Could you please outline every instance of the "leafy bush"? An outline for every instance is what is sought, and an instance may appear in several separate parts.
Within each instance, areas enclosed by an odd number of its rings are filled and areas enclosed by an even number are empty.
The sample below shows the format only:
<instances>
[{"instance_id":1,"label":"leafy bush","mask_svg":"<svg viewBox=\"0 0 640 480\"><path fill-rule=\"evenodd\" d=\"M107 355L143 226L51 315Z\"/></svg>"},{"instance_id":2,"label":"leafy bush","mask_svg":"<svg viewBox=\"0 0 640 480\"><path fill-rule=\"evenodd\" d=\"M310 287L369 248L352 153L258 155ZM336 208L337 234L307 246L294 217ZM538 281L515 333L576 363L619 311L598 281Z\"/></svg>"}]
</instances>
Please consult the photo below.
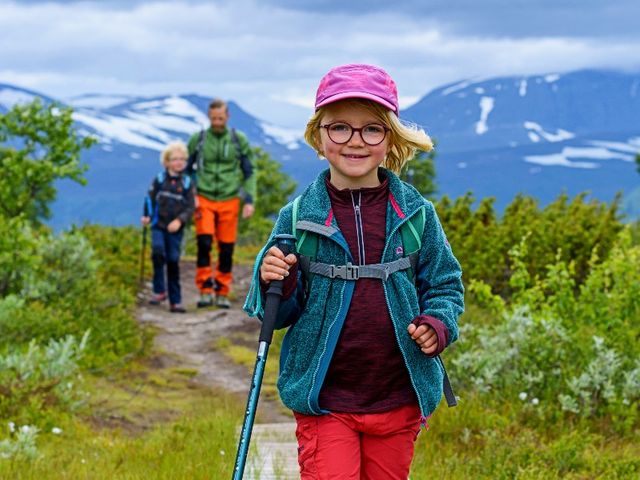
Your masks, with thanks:
<instances>
[{"instance_id":1,"label":"leafy bush","mask_svg":"<svg viewBox=\"0 0 640 480\"><path fill-rule=\"evenodd\" d=\"M282 171L282 165L271 158L269 154L257 147L253 152L256 156L257 178L257 200L255 204L256 209L254 214L249 220L240 219L239 228L238 243L242 245L262 245L267 239L273 227L274 221L279 211L289 200L296 187L295 181L288 175Z\"/></svg>"},{"instance_id":2,"label":"leafy bush","mask_svg":"<svg viewBox=\"0 0 640 480\"><path fill-rule=\"evenodd\" d=\"M12 275L4 274L4 295L0 295L0 349L29 343L33 339L43 343L52 338L60 338L70 334L80 336L89 328L93 333L90 339L91 348L83 360L87 366L97 367L119 360L124 356L139 351L144 347L145 338L132 315L137 285L137 263L139 248L134 229L114 229L88 226L55 236L43 230L15 221L21 227L13 235L13 242L0 243L0 263L6 266L14 259L20 266L19 272Z\"/></svg>"},{"instance_id":3,"label":"leafy bush","mask_svg":"<svg viewBox=\"0 0 640 480\"><path fill-rule=\"evenodd\" d=\"M39 98L28 104L16 104L8 112L0 114L0 167L3 173L3 187L0 191L0 213L10 218L22 215L33 223L50 216L49 204L56 198L55 180L65 178L81 183L86 183L82 175L87 168L80 163L80 151L91 146L96 141L89 137L81 137L73 128L72 109L51 103L44 105Z\"/></svg>"},{"instance_id":4,"label":"leafy bush","mask_svg":"<svg viewBox=\"0 0 640 480\"><path fill-rule=\"evenodd\" d=\"M472 206L475 200L470 193L453 202L445 196L437 203L437 210L455 253L463 267L465 278L480 280L492 286L493 291L508 299L512 292L510 283L515 267L510 260L509 251L528 234L526 268L530 279L545 276L546 266L555 262L557 255L567 263L572 261L575 272L574 278L576 285L581 285L591 269L592 252L596 249L600 259L606 257L623 225L617 215L618 200L609 205L595 201L586 202L586 194L578 195L571 202L564 194L541 210L535 199L520 195L505 209L502 218L498 219L493 207L494 198L484 198L474 212Z\"/></svg>"},{"instance_id":5,"label":"leafy bush","mask_svg":"<svg viewBox=\"0 0 640 480\"><path fill-rule=\"evenodd\" d=\"M67 410L71 411L78 407L84 396L77 386L81 382L78 363L86 347L89 332L86 332L79 343L72 335L60 340L51 339L44 348L32 340L25 350L15 349L0 357L0 418L9 418L25 423L35 421L46 415L47 410L54 407L59 411Z\"/></svg>"},{"instance_id":6,"label":"leafy bush","mask_svg":"<svg viewBox=\"0 0 640 480\"><path fill-rule=\"evenodd\" d=\"M494 321L462 325L461 340L452 363L455 369L454 376L472 390L481 394L496 396L507 402L521 403L521 415L550 421L560 416L590 419L608 416L618 419L612 426L618 431L629 433L639 421L637 406L640 399L640 346L636 340L640 335L640 268L640 246L632 245L630 233L627 228L618 237L608 256L602 260L592 257L589 264L592 268L576 292L574 262L566 264L559 252L554 263L547 265L545 277L532 279L528 272L528 237L511 250L511 264L515 267L510 285L513 290L513 303L509 305L492 295L486 284L476 281L470 290L472 297L495 315Z\"/></svg>"}]
</instances>

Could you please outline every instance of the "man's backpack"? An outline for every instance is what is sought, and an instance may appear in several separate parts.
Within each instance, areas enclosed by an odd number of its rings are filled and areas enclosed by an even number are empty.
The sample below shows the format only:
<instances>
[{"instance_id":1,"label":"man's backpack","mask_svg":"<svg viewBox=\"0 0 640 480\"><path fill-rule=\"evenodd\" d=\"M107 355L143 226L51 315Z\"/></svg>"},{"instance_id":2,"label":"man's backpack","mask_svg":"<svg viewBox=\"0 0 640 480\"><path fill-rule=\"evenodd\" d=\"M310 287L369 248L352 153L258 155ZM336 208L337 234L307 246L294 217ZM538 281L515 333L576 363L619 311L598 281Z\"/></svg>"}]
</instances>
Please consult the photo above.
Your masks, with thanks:
<instances>
[{"instance_id":1,"label":"man's backpack","mask_svg":"<svg viewBox=\"0 0 640 480\"><path fill-rule=\"evenodd\" d=\"M187 169L190 175L194 175L198 169L203 169L203 148L206 135L206 130L202 129L199 134L198 143L196 149L189 158ZM242 171L244 180L246 180L253 174L253 167L250 160L247 155L243 153L237 133L235 129L231 128L230 130L231 138L240 161L240 167Z\"/></svg>"},{"instance_id":2,"label":"man's backpack","mask_svg":"<svg viewBox=\"0 0 640 480\"><path fill-rule=\"evenodd\" d=\"M390 274L400 270L408 270L409 278L415 282L415 277L426 219L425 207L421 207L420 211L401 225L399 229L403 246L403 258L392 262L364 266L348 264L339 266L320 263L316 261L319 239L318 235L308 230L300 230L296 228L298 220L298 213L301 196L294 198L292 206L292 231L296 238L296 250L298 254L300 269L306 277L307 294L313 275L318 274L332 278L340 278L354 280L365 277L385 280ZM438 354L437 359L443 368L443 392L449 407L457 406L457 402L441 357Z\"/></svg>"}]
</instances>

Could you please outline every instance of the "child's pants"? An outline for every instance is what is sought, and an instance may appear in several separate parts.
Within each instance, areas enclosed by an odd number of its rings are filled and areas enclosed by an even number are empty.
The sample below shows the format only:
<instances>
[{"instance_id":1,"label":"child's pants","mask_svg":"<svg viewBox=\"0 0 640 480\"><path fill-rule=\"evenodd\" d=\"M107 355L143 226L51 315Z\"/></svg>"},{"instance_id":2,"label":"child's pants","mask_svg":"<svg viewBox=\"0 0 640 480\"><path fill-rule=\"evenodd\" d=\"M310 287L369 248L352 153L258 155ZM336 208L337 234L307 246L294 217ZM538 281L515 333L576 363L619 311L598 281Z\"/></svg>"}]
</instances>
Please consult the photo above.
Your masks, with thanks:
<instances>
[{"instance_id":1,"label":"child's pants","mask_svg":"<svg viewBox=\"0 0 640 480\"><path fill-rule=\"evenodd\" d=\"M153 291L158 294L166 292L165 283L165 264L167 271L168 294L170 304L176 305L181 303L181 291L179 279L179 261L181 250L181 244L184 230L180 229L178 232L170 233L168 231L153 227L151 231L152 260L154 272L153 277Z\"/></svg>"},{"instance_id":2,"label":"child's pants","mask_svg":"<svg viewBox=\"0 0 640 480\"><path fill-rule=\"evenodd\" d=\"M370 414L333 413L320 416L309 416L294 412L297 423L296 434L298 441L298 459L302 480L407 480L414 451L414 443L421 428L421 414L418 405L407 405L387 412Z\"/></svg>"},{"instance_id":3,"label":"child's pants","mask_svg":"<svg viewBox=\"0 0 640 480\"><path fill-rule=\"evenodd\" d=\"M237 236L237 229L240 206L240 198L235 198L223 201L213 201L198 194L197 199L197 206L194 214L197 239L197 261L196 284L201 293L212 293L214 289L218 295L225 296L229 294L232 281L232 263L233 251ZM214 277L211 265L210 253L213 246L214 238L217 242L218 248L218 260Z\"/></svg>"}]
</instances>

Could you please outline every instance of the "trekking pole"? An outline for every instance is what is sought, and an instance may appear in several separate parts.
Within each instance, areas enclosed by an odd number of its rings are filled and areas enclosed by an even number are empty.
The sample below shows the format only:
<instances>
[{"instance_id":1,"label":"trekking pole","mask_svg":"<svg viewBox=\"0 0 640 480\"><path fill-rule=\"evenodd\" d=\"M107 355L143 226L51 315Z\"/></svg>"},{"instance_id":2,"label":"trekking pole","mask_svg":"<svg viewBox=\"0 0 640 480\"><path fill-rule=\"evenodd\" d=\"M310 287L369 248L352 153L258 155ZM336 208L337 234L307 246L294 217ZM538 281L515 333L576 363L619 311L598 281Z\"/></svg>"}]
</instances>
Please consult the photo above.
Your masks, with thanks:
<instances>
[{"instance_id":1,"label":"trekking pole","mask_svg":"<svg viewBox=\"0 0 640 480\"><path fill-rule=\"evenodd\" d=\"M141 256L140 261L140 267L139 286L143 288L144 275L145 257L146 253L147 233L147 229L148 231L147 225L143 225L142 238Z\"/></svg>"},{"instance_id":2,"label":"trekking pole","mask_svg":"<svg viewBox=\"0 0 640 480\"><path fill-rule=\"evenodd\" d=\"M237 452L232 480L242 480L249 447L251 434L257 407L266 362L269 348L273 335L277 313L283 292L283 280L271 282L266 293L266 297L263 320L259 338L259 345L250 390ZM295 236L286 234L276 235L277 246L285 256L295 250Z\"/></svg>"}]
</instances>

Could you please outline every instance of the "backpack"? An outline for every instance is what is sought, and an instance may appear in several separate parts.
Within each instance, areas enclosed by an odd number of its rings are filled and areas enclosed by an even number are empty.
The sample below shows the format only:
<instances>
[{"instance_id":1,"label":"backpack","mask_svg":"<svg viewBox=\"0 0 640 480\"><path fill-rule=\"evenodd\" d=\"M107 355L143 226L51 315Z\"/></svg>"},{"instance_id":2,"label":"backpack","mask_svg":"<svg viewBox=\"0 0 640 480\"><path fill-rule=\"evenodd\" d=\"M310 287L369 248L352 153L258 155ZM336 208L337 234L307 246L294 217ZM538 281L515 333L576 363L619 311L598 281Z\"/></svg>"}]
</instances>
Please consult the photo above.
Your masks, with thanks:
<instances>
[{"instance_id":1,"label":"backpack","mask_svg":"<svg viewBox=\"0 0 640 480\"><path fill-rule=\"evenodd\" d=\"M301 231L296 228L301 195L294 199L292 207L292 231L296 238L296 247L301 271L307 277L306 286L308 295L312 277L315 273L332 278L340 278L354 280L365 277L385 280L390 274L400 270L408 270L409 279L415 282L415 274L422 242L422 236L426 220L425 206L421 207L419 213L411 217L398 228L402 239L404 257L396 261L379 264L362 266L349 264L340 266L324 264L316 262L319 239L318 235L308 230ZM449 407L457 406L457 401L444 365L439 354L436 358L440 363L443 370L443 392Z\"/></svg>"},{"instance_id":2,"label":"backpack","mask_svg":"<svg viewBox=\"0 0 640 480\"><path fill-rule=\"evenodd\" d=\"M242 153L242 149L240 143L239 138L235 129L230 128L231 138L240 160L240 167L242 171L244 180L246 180L253 174L253 167L250 160L246 154ZM206 134L206 130L202 129L199 134L197 148L189 158L187 169L190 175L194 175L197 171L198 168L202 168L203 158L202 154L203 150L204 141Z\"/></svg>"},{"instance_id":3,"label":"backpack","mask_svg":"<svg viewBox=\"0 0 640 480\"><path fill-rule=\"evenodd\" d=\"M158 224L159 216L160 204L166 196L165 206L166 208L166 202L171 202L175 203L177 200L173 194L166 193L162 188L167 178L165 169L157 174L156 181L158 183L159 187L154 199L155 203L155 208L152 207L151 197L147 196L145 200L146 202L146 209L151 217L151 224L154 225ZM183 192L183 200L185 194L189 191L191 184L191 176L184 174L181 177Z\"/></svg>"}]
</instances>

